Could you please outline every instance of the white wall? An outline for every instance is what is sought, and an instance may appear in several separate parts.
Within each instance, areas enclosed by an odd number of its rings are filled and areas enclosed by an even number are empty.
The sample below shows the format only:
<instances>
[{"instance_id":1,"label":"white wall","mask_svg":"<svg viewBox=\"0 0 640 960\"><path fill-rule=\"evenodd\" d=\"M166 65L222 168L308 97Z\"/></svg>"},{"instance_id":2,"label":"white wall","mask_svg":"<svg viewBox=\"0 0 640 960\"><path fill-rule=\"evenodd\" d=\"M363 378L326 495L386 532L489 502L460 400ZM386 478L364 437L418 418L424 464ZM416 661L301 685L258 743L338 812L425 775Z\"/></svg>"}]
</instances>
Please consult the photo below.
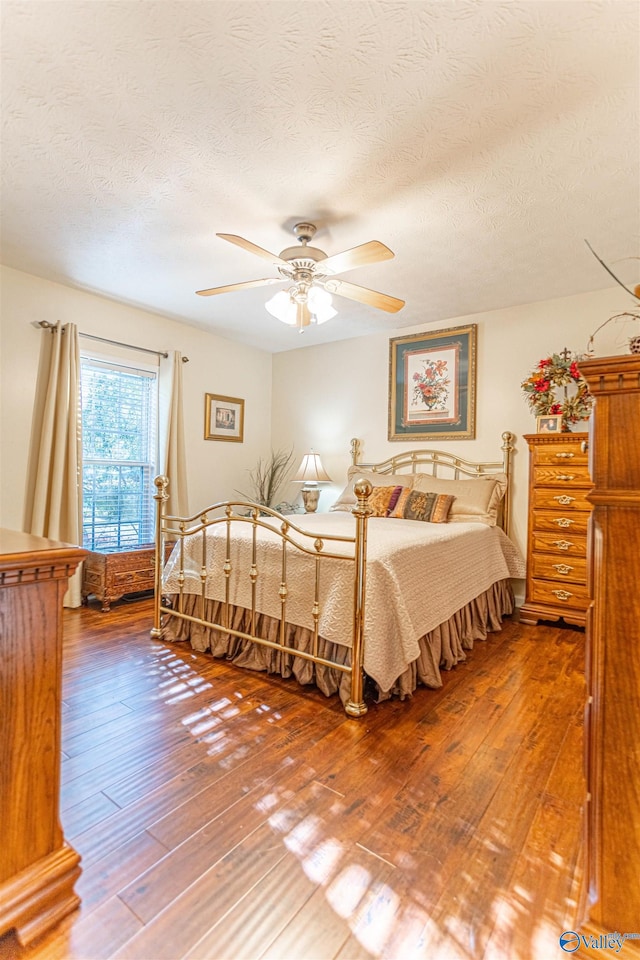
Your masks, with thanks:
<instances>
[{"instance_id":1,"label":"white wall","mask_svg":"<svg viewBox=\"0 0 640 960\"><path fill-rule=\"evenodd\" d=\"M32 326L33 321L46 320L53 324L75 322L81 332L170 353L176 349L190 358L183 368L183 382L190 510L197 510L216 500L233 496L236 488L247 486L247 472L270 451L272 355L234 343L196 328L2 266L0 276L0 526L23 530L27 475L37 375L43 339L52 335ZM243 443L204 440L204 395L208 392L245 398L245 427ZM81 340L81 349L92 343ZM165 365L173 360L160 360Z\"/></svg>"},{"instance_id":2,"label":"white wall","mask_svg":"<svg viewBox=\"0 0 640 960\"><path fill-rule=\"evenodd\" d=\"M429 445L472 460L501 460L501 433L508 429L517 435L514 469L513 537L524 552L527 528L528 447L521 434L535 432L535 422L519 386L540 359L565 347L574 352L585 352L589 336L608 316L631 307L630 297L619 288L449 320L429 327L398 328L394 336L446 328L469 323L478 324L476 440L435 442ZM353 436L361 439L363 460L375 462L420 444L387 440L388 409L389 334L376 335L305 348L273 356L273 443L276 448L294 446L300 453L311 447L322 456L323 465L336 484L323 490L318 509L326 509L344 484L349 459L349 441ZM638 332L637 321L624 326L617 322L609 324L595 339L596 355L627 353L625 338ZM330 322L340 323L339 316Z\"/></svg>"},{"instance_id":3,"label":"white wall","mask_svg":"<svg viewBox=\"0 0 640 960\"><path fill-rule=\"evenodd\" d=\"M387 441L389 334L380 334L270 355L174 321L7 268L0 268L0 525L22 530L37 373L43 338L50 335L32 326L32 321L73 322L84 332L159 350L179 350L191 359L183 371L190 507L193 511L248 487L248 471L273 448L294 448L297 460L313 446L335 484L322 490L320 509L326 509L342 487L349 462L349 440L356 435L361 440L364 460L377 461L416 444ZM589 335L609 316L631 307L629 296L616 287L603 291L444 321L428 327L397 328L394 336L470 323L478 324L476 440L436 444L469 459L500 459L501 432L508 428L518 436L514 468L513 536L524 551L526 540L528 450L521 434L536 430L519 385L539 359L566 346L573 351L585 351ZM204 394L208 392L246 398L245 439L243 444L203 440ZM626 325L611 323L595 337L596 355L626 353L626 337L638 332L637 322ZM282 495L299 500L299 485L292 484Z\"/></svg>"}]
</instances>

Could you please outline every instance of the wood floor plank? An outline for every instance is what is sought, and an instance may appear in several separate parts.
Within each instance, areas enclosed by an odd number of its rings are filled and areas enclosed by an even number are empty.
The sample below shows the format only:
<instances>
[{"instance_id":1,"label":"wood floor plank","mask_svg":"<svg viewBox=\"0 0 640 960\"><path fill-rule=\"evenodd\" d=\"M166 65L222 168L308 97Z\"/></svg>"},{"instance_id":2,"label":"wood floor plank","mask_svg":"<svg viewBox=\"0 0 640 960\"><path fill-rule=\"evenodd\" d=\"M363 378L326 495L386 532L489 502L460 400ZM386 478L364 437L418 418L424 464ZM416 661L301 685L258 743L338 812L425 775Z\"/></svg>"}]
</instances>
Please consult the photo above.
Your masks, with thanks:
<instances>
[{"instance_id":1,"label":"wood floor plank","mask_svg":"<svg viewBox=\"0 0 640 960\"><path fill-rule=\"evenodd\" d=\"M149 830L164 844L170 848L175 847L194 834L237 800L250 796L257 788L268 789L268 785L275 777L283 778L297 762L290 755L293 742L292 735L294 727L298 726L300 746L306 742L304 735L309 727L310 716L306 721L289 724L281 737L274 730L265 749L259 742L250 750L244 751L244 762L227 770L219 770L217 776L210 770L207 784L199 793L195 793L177 809L173 808L171 812L152 824ZM252 756L264 750L259 766L250 763Z\"/></svg>"},{"instance_id":2,"label":"wood floor plank","mask_svg":"<svg viewBox=\"0 0 640 960\"><path fill-rule=\"evenodd\" d=\"M65 742L77 735L93 729L132 712L130 707L119 700L104 707L72 717L70 713L63 713L62 722ZM67 756L71 754L67 751Z\"/></svg>"},{"instance_id":3,"label":"wood floor plank","mask_svg":"<svg viewBox=\"0 0 640 960\"><path fill-rule=\"evenodd\" d=\"M484 957L522 955L529 949L542 956L555 950L566 916L576 911L578 906L573 886L567 884L567 878L578 873L577 861L582 833L581 810L585 794L585 784L581 775L571 775L566 762L566 757L581 753L583 735L582 724L575 723L570 725L565 735L524 844L504 885L505 890L518 891L532 922L519 925L505 924L499 917L487 939Z\"/></svg>"},{"instance_id":4,"label":"wood floor plank","mask_svg":"<svg viewBox=\"0 0 640 960\"><path fill-rule=\"evenodd\" d=\"M107 855L99 860L90 868L84 869L76 885L76 891L81 898L83 916L95 909L135 880L153 865L159 862L167 853L167 849L146 831L142 831Z\"/></svg>"},{"instance_id":5,"label":"wood floor plank","mask_svg":"<svg viewBox=\"0 0 640 960\"><path fill-rule=\"evenodd\" d=\"M272 841L272 833L268 825L263 825L247 836L224 857L207 870L172 902L172 906L181 917L180 930L176 930L173 910L164 910L131 939L115 954L116 960L172 960L178 948L182 955L193 948L211 928L229 912L251 887L260 881L285 855L284 847Z\"/></svg>"},{"instance_id":6,"label":"wood floor plank","mask_svg":"<svg viewBox=\"0 0 640 960\"><path fill-rule=\"evenodd\" d=\"M515 752L504 774L499 780L490 803L475 824L473 832L464 848L464 874L456 880L456 901L445 889L432 914L437 923L456 922L464 940L472 939L477 950L490 937L493 917L486 911L486 895L483 884L494 890L497 904L509 899L509 882L516 860L524 846L541 803L543 791L562 745L562 738L558 738L556 722L564 710L567 698L559 683L544 687L548 695L541 697L541 690L533 690L531 702L539 708L533 727L522 741L522 748ZM504 746L505 738L496 731L493 740ZM454 861L449 857L447 874L451 877ZM486 857L487 844L494 854ZM545 665L541 664L541 672L545 671Z\"/></svg>"},{"instance_id":7,"label":"wood floor plank","mask_svg":"<svg viewBox=\"0 0 640 960\"><path fill-rule=\"evenodd\" d=\"M148 870L133 883L120 892L121 899L146 923L151 921L187 888L198 881L200 876L231 853L236 846L241 846L246 838L265 825L272 832L274 839L272 846L279 846L278 839L284 833L290 844L294 842L290 834L312 809L314 819L320 818L336 804L335 794L318 784L308 782L309 772L300 765L298 769L300 778L297 792L291 797L291 778L289 774L288 787L278 800L259 788L223 809L200 830L167 854L165 858ZM283 856L288 848L286 841L280 844ZM265 804L265 792L270 801ZM219 806L229 802L227 797Z\"/></svg>"},{"instance_id":8,"label":"wood floor plank","mask_svg":"<svg viewBox=\"0 0 640 960\"><path fill-rule=\"evenodd\" d=\"M110 816L120 808L102 793L97 793L78 803L67 808L64 813L64 823L65 837L70 841L83 832Z\"/></svg>"},{"instance_id":9,"label":"wood floor plank","mask_svg":"<svg viewBox=\"0 0 640 960\"><path fill-rule=\"evenodd\" d=\"M65 612L63 748L70 754L63 764L63 824L82 858L83 872L76 887L83 900L80 910L28 951L28 960L259 960L312 960L547 960L560 932L574 924L581 864L582 736L584 635L575 630L505 622L503 630L474 645L466 661L444 675L441 689L417 691L410 700L373 704L362 720L347 719L337 699L215 660L186 646L149 639L151 603L143 600L103 615L96 608Z\"/></svg>"},{"instance_id":10,"label":"wood floor plank","mask_svg":"<svg viewBox=\"0 0 640 960\"><path fill-rule=\"evenodd\" d=\"M254 886L247 891L243 899L212 927L186 955L185 960L211 960L214 956L220 960L254 960L275 940L295 914L305 905L317 888L317 883L312 881L300 867L297 858L287 851L282 859Z\"/></svg>"},{"instance_id":11,"label":"wood floor plank","mask_svg":"<svg viewBox=\"0 0 640 960\"><path fill-rule=\"evenodd\" d=\"M107 901L99 908L85 917L68 917L54 933L21 955L21 960L32 960L36 957L40 960L109 960L123 943L128 941L142 925L116 896Z\"/></svg>"},{"instance_id":12,"label":"wood floor plank","mask_svg":"<svg viewBox=\"0 0 640 960\"><path fill-rule=\"evenodd\" d=\"M352 844L342 849L342 855L331 864L331 871L302 909L298 911L280 935L259 955L261 960L278 960L300 956L313 960L323 960L343 951L346 942L351 941L366 949L368 944L374 955L385 931L392 925L399 903L394 895L392 886L395 869L356 845ZM317 930L322 930L322 939L317 938Z\"/></svg>"}]
</instances>

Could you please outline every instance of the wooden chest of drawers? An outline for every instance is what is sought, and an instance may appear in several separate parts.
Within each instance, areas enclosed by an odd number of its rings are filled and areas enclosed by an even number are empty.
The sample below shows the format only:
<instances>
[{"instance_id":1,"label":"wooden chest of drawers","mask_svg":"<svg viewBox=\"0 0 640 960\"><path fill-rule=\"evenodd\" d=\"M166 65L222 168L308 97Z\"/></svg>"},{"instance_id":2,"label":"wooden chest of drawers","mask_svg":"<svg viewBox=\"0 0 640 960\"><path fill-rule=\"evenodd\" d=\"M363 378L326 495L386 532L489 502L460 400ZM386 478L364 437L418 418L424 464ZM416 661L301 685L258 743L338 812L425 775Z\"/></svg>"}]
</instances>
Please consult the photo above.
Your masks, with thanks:
<instances>
[{"instance_id":1,"label":"wooden chest of drawers","mask_svg":"<svg viewBox=\"0 0 640 960\"><path fill-rule=\"evenodd\" d=\"M86 552L79 548L21 532L0 529L0 700L2 716L2 736L0 740L0 819L3 847L0 853L0 956L23 956L8 939L4 953L1 939L12 931L23 948L42 935L80 904L73 887L80 873L78 853L65 842L59 816L59 795L61 755L60 738L62 707L62 604L69 578Z\"/></svg>"},{"instance_id":2,"label":"wooden chest of drawers","mask_svg":"<svg viewBox=\"0 0 640 960\"><path fill-rule=\"evenodd\" d=\"M588 465L588 453L582 449L587 433L550 435L546 434L526 435L530 455L526 600L520 612L520 622L534 624L540 619L557 620L561 618L573 625L584 627L589 600L587 585L587 527L591 506L587 496L592 486Z\"/></svg>"},{"instance_id":3,"label":"wooden chest of drawers","mask_svg":"<svg viewBox=\"0 0 640 960\"><path fill-rule=\"evenodd\" d=\"M112 602L122 598L126 594L153 590L155 570L155 544L146 544L133 549L106 553L89 552L84 562L82 578L82 603L86 603L88 596L92 594L102 601L102 612L108 612ZM166 544L167 557L172 545Z\"/></svg>"}]
</instances>

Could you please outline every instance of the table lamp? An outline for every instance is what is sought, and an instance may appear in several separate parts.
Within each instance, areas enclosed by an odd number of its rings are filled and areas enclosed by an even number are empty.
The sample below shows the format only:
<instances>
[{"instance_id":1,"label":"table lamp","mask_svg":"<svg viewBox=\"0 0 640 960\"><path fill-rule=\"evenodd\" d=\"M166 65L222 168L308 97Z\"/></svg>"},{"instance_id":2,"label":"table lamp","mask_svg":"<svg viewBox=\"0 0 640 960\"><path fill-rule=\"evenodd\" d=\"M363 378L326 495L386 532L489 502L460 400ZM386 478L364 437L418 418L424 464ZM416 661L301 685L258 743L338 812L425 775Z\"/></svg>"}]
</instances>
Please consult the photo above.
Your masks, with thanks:
<instances>
[{"instance_id":1,"label":"table lamp","mask_svg":"<svg viewBox=\"0 0 640 960\"><path fill-rule=\"evenodd\" d=\"M331 479L323 468L319 455L312 452L303 456L299 469L293 478L293 482L300 482L304 484L301 491L306 513L316 512L319 496L318 482L331 482Z\"/></svg>"}]
</instances>

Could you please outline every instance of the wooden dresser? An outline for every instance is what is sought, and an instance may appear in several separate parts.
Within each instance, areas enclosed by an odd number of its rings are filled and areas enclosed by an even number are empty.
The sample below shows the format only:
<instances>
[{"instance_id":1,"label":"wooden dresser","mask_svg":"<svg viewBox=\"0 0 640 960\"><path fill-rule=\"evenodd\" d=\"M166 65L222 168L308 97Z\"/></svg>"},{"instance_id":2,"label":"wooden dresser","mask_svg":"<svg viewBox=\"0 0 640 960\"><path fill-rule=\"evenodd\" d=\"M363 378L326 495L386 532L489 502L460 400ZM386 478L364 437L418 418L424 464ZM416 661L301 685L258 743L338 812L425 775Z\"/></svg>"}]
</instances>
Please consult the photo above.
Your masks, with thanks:
<instances>
[{"instance_id":1,"label":"wooden dresser","mask_svg":"<svg viewBox=\"0 0 640 960\"><path fill-rule=\"evenodd\" d=\"M539 619L552 620L564 619L569 624L584 627L589 600L587 585L587 528L591 507L587 496L592 485L589 472L587 451L582 449L587 433L525 435L530 453L526 597L520 612L520 621L526 624L536 624Z\"/></svg>"},{"instance_id":2,"label":"wooden dresser","mask_svg":"<svg viewBox=\"0 0 640 960\"><path fill-rule=\"evenodd\" d=\"M580 369L595 399L590 435L590 467L594 485L589 497L594 506L589 535L589 582L593 601L587 622L587 683L588 707L586 715L585 748L588 801L586 807L586 849L583 907L584 922L580 933L597 937L607 932L640 933L640 357L631 355L580 361ZM598 956L640 958L640 940L627 940L620 954L598 950ZM596 955L591 949L585 955Z\"/></svg>"},{"instance_id":3,"label":"wooden dresser","mask_svg":"<svg viewBox=\"0 0 640 960\"><path fill-rule=\"evenodd\" d=\"M79 904L73 885L79 874L79 856L64 840L59 819L62 629L62 602L69 577L85 554L84 550L20 532L0 529L0 712L3 726L0 745L0 937L13 930L22 946L31 942Z\"/></svg>"}]
</instances>

